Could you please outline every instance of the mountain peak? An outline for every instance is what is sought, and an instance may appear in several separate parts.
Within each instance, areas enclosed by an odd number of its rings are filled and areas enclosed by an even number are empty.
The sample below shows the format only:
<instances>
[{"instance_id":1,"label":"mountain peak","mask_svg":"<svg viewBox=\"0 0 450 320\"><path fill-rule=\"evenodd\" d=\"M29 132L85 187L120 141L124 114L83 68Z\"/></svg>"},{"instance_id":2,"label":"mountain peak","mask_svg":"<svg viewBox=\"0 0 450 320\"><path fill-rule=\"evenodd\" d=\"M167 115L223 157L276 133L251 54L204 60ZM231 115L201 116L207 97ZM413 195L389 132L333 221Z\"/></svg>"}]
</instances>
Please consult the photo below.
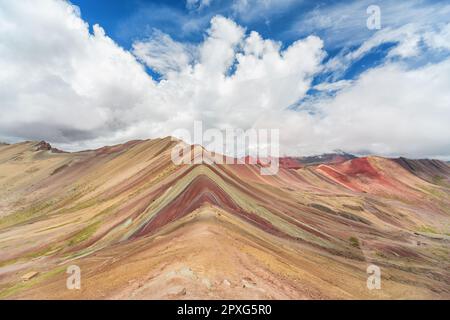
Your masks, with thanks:
<instances>
[{"instance_id":1,"label":"mountain peak","mask_svg":"<svg viewBox=\"0 0 450 320\"><path fill-rule=\"evenodd\" d=\"M64 151L52 147L51 144L43 140L34 145L36 147L35 151L50 151L53 153L63 153Z\"/></svg>"}]
</instances>

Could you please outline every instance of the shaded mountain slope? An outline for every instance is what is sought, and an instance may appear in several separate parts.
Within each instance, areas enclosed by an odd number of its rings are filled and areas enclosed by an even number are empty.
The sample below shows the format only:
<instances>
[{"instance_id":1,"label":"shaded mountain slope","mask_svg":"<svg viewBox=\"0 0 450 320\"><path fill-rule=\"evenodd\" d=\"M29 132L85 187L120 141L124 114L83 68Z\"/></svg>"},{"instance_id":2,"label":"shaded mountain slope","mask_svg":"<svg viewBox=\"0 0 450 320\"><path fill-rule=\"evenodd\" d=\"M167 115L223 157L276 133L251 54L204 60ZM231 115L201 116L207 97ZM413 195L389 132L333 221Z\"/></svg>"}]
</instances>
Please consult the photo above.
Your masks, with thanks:
<instances>
[{"instance_id":1,"label":"shaded mountain slope","mask_svg":"<svg viewBox=\"0 0 450 320\"><path fill-rule=\"evenodd\" d=\"M436 184L440 184L444 183L447 187L450 186L450 166L446 163L442 161L437 160L423 159L414 160L403 158L399 158L394 160L407 170L421 178L431 183Z\"/></svg>"}]
</instances>

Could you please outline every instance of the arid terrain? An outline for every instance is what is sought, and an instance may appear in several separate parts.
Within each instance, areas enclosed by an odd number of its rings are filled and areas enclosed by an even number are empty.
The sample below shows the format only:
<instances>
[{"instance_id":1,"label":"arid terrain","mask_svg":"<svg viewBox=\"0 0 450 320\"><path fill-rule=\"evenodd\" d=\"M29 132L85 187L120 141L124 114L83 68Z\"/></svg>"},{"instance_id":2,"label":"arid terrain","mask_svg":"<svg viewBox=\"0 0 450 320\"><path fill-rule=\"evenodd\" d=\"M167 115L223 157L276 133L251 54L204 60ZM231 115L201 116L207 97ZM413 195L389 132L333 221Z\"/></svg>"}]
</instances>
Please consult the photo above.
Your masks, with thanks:
<instances>
[{"instance_id":1,"label":"arid terrain","mask_svg":"<svg viewBox=\"0 0 450 320\"><path fill-rule=\"evenodd\" d=\"M62 152L43 142L26 142L0 146L0 299L333 299L450 299L450 168L447 163L435 160L390 159L379 157L326 156L322 158L280 158L281 168L276 176L261 176L258 164L222 165L195 164L177 166L171 160L171 151L176 142L167 138L132 142L121 145L74 153ZM72 264L81 268L81 289L70 290L66 288L67 268ZM368 290L366 268L373 264L381 268L381 289Z\"/></svg>"}]
</instances>

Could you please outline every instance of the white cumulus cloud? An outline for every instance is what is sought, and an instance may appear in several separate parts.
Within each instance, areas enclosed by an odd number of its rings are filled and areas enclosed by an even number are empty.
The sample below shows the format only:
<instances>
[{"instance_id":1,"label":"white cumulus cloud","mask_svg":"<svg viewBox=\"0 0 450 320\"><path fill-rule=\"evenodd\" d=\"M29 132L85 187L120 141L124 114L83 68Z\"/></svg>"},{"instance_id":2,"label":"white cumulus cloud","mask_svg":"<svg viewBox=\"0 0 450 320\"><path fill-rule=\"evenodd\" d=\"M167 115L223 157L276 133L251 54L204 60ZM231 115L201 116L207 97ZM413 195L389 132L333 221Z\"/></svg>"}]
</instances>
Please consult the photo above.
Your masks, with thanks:
<instances>
[{"instance_id":1,"label":"white cumulus cloud","mask_svg":"<svg viewBox=\"0 0 450 320\"><path fill-rule=\"evenodd\" d=\"M280 128L281 152L289 154L313 154L340 149L352 152L394 155L450 157L449 133L450 105L450 59L444 59L415 68L391 58L379 67L365 71L356 79L313 84L313 78L331 67L323 62L326 56L323 40L316 36L306 36L286 46L239 25L231 19L220 16L213 17L201 43L182 43L156 29L149 37L134 42L131 52L117 45L99 25L90 26L81 18L78 8L63 0L42 0L37 7L32 0L0 1L0 138L4 140L45 139L65 149L91 148L138 138L152 138L170 135L179 128L192 129L194 120L202 120L205 128ZM391 56L403 58L423 54L415 45L417 37L428 48L441 52L447 50L448 27L444 26L435 30L393 29L370 39L358 49L339 56L335 63L347 64L364 55L375 46L388 41L410 37L392 50ZM305 100L310 89L320 90L326 93ZM157 81L145 71L145 66L160 74L162 79Z\"/></svg>"}]
</instances>

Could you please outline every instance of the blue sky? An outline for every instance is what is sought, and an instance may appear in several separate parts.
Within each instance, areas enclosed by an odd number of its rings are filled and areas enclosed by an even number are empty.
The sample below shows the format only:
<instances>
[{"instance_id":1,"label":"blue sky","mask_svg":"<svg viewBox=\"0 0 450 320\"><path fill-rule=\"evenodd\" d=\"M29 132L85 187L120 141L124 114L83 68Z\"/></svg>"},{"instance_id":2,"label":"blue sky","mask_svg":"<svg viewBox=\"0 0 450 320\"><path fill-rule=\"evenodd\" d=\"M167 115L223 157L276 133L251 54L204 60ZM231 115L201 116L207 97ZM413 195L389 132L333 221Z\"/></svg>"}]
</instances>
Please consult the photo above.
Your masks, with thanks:
<instances>
[{"instance_id":1,"label":"blue sky","mask_svg":"<svg viewBox=\"0 0 450 320\"><path fill-rule=\"evenodd\" d=\"M256 1L249 3L250 11L255 13L244 12L240 13L233 9L233 1L213 0L208 6L199 7L199 3L190 8L185 1L177 1L131 0L127 1L113 0L73 0L72 3L80 7L82 18L91 25L98 24L104 28L109 36L121 46L127 49L131 48L133 42L150 35L154 28L168 34L177 41L196 43L201 42L212 17L216 15L222 15L232 19L249 30L255 30L265 38L281 41L285 47L300 38L313 34L323 38L339 38L344 40L337 43L331 41L325 43L325 47L330 57L347 47L351 47L357 45L374 34L377 30L368 30L366 26L367 15L365 6L353 8L346 12L348 19L357 20L352 22L353 33L349 33L347 28L340 29L328 28L301 27L301 22L314 12L321 12L325 15L334 6L339 5L340 1L311 1L295 0L287 1L283 0L277 6L276 1L267 1L267 6ZM371 55L361 64L355 64L348 76L358 75L360 67L365 68L373 66L383 58L384 50L377 50L376 54ZM353 34L358 34L359 39L355 42L352 38Z\"/></svg>"},{"instance_id":2,"label":"blue sky","mask_svg":"<svg viewBox=\"0 0 450 320\"><path fill-rule=\"evenodd\" d=\"M96 1L84 0L71 1L81 8L85 20L92 24L98 23L110 32L110 36L116 40L121 46L129 47L134 39L141 38L146 31L156 28L179 40L188 41L198 41L202 35L200 31L206 29L212 16L218 14L232 18L241 24L259 32L266 37L274 38L285 41L292 41L292 36L282 33L288 30L295 19L298 12L309 10L313 6L300 1L294 2L289 6L284 7L276 12L262 12L249 19L242 15L235 12L230 1L211 1L209 6L201 8L189 8L185 1L151 1L139 0L121 1L115 0L111 1L103 0ZM183 30L183 25L188 21L197 25L188 30Z\"/></svg>"},{"instance_id":3,"label":"blue sky","mask_svg":"<svg viewBox=\"0 0 450 320\"><path fill-rule=\"evenodd\" d=\"M91 25L100 24L112 39L124 48L130 50L134 42L151 35L153 30L157 29L169 35L175 40L182 42L201 43L212 16L221 15L232 19L248 30L255 30L264 38L269 38L281 42L283 46L287 47L297 40L310 35L316 35L324 40L324 47L327 53L325 60L330 59L343 51L356 48L375 34L378 30L369 30L366 25L368 15L366 10L371 1L321 1L287 0L276 1L266 0L253 0L241 1L249 6L240 13L234 6L240 1L218 0L193 0L191 6L188 1L180 1L131 0L127 1L113 0L72 0L71 2L80 7L82 18ZM412 23L440 24L450 19L446 17L447 11L440 12L439 7L448 7L445 1L425 1L408 2L378 1L382 8L382 28L397 28ZM340 75L341 79L354 79L362 72L382 63L396 41L376 46L366 55L360 59L355 60L345 73ZM147 67L148 73L158 80L159 75ZM319 82L326 78L322 73L314 81ZM416 61L416 63L426 63L426 61ZM429 7L432 12L425 12Z\"/></svg>"},{"instance_id":4,"label":"blue sky","mask_svg":"<svg viewBox=\"0 0 450 320\"><path fill-rule=\"evenodd\" d=\"M78 150L142 139L172 135L179 129L191 130L194 121L202 121L205 128L260 128L280 130L281 153L292 155L308 155L343 150L351 153L450 159L450 89L450 2L422 0L396 1L380 0L375 3L380 13L380 29L369 29L366 22L372 16L367 11L374 2L367 0L340 1L274 0L189 0L184 1L42 0L35 6L34 0L0 2L0 111L0 140L12 142L24 140L46 140L63 149Z\"/></svg>"}]
</instances>

